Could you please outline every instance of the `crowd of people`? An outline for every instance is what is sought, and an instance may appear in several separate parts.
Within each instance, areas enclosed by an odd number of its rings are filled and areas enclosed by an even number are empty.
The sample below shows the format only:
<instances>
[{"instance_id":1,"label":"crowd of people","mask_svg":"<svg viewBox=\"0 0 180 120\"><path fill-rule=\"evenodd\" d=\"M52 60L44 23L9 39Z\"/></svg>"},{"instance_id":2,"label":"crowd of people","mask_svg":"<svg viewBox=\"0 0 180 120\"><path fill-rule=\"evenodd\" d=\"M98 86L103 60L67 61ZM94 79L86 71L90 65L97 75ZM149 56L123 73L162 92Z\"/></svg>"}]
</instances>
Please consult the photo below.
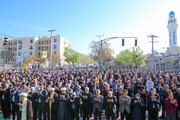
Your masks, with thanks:
<instances>
[{"instance_id":1,"label":"crowd of people","mask_svg":"<svg viewBox=\"0 0 180 120\"><path fill-rule=\"evenodd\" d=\"M13 116L13 120L80 120L81 117L84 120L88 120L93 117L96 120L101 120L104 113L107 120L114 120L118 119L125 120L144 120L148 117L148 120L158 120L160 111L161 111L160 119L173 120L179 120L180 112L180 74L172 71L168 71L164 70L158 71L135 69L127 68L122 66L114 65L101 72L100 72L98 68L93 67L79 68L73 68L45 69L29 71L17 71L19 70L3 71L0 74L0 108L3 114L4 120L9 120L11 115Z\"/></svg>"}]
</instances>

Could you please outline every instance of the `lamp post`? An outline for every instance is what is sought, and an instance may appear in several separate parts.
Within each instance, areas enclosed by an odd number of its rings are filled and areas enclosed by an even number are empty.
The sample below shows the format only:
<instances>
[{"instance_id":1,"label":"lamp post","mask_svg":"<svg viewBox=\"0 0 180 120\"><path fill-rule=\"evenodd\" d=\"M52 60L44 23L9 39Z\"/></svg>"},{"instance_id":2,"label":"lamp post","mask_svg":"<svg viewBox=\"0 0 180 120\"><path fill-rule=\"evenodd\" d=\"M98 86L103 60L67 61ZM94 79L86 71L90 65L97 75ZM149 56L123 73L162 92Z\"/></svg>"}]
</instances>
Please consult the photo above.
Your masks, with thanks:
<instances>
[{"instance_id":1,"label":"lamp post","mask_svg":"<svg viewBox=\"0 0 180 120\"><path fill-rule=\"evenodd\" d=\"M97 35L95 36L99 38L100 45L99 50L99 56L100 54L99 61L99 68L102 73L102 41L101 37L105 36L103 35Z\"/></svg>"}]
</instances>

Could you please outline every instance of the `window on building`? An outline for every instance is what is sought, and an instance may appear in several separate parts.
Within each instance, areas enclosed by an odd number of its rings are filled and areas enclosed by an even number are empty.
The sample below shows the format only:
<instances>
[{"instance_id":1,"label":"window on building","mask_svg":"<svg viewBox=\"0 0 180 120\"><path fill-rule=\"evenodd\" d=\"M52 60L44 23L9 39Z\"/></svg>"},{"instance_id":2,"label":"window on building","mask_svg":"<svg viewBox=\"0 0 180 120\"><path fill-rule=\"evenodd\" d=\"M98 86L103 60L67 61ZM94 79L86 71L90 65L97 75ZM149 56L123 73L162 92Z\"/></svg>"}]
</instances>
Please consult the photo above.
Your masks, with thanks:
<instances>
[{"instance_id":1,"label":"window on building","mask_svg":"<svg viewBox=\"0 0 180 120\"><path fill-rule=\"evenodd\" d=\"M13 47L13 51L16 51L17 50L16 46L14 49Z\"/></svg>"},{"instance_id":2,"label":"window on building","mask_svg":"<svg viewBox=\"0 0 180 120\"><path fill-rule=\"evenodd\" d=\"M39 53L39 57L41 55L40 51Z\"/></svg>"},{"instance_id":3,"label":"window on building","mask_svg":"<svg viewBox=\"0 0 180 120\"><path fill-rule=\"evenodd\" d=\"M49 47L47 45L47 51Z\"/></svg>"},{"instance_id":4,"label":"window on building","mask_svg":"<svg viewBox=\"0 0 180 120\"><path fill-rule=\"evenodd\" d=\"M175 36L175 32L173 32L173 36L174 46L176 43Z\"/></svg>"},{"instance_id":5,"label":"window on building","mask_svg":"<svg viewBox=\"0 0 180 120\"><path fill-rule=\"evenodd\" d=\"M42 44L44 44L44 41L42 41Z\"/></svg>"},{"instance_id":6,"label":"window on building","mask_svg":"<svg viewBox=\"0 0 180 120\"><path fill-rule=\"evenodd\" d=\"M33 55L32 51L30 51L30 55Z\"/></svg>"},{"instance_id":7,"label":"window on building","mask_svg":"<svg viewBox=\"0 0 180 120\"><path fill-rule=\"evenodd\" d=\"M8 48L8 51L10 51L10 48Z\"/></svg>"},{"instance_id":8,"label":"window on building","mask_svg":"<svg viewBox=\"0 0 180 120\"><path fill-rule=\"evenodd\" d=\"M54 42L57 42L57 38L54 38Z\"/></svg>"},{"instance_id":9,"label":"window on building","mask_svg":"<svg viewBox=\"0 0 180 120\"><path fill-rule=\"evenodd\" d=\"M21 52L18 52L18 56L21 56Z\"/></svg>"},{"instance_id":10,"label":"window on building","mask_svg":"<svg viewBox=\"0 0 180 120\"><path fill-rule=\"evenodd\" d=\"M58 46L54 45L54 49L58 48L56 47Z\"/></svg>"},{"instance_id":11,"label":"window on building","mask_svg":"<svg viewBox=\"0 0 180 120\"><path fill-rule=\"evenodd\" d=\"M47 41L44 41L44 44L47 44Z\"/></svg>"},{"instance_id":12,"label":"window on building","mask_svg":"<svg viewBox=\"0 0 180 120\"><path fill-rule=\"evenodd\" d=\"M39 41L39 44L41 44L41 41Z\"/></svg>"},{"instance_id":13,"label":"window on building","mask_svg":"<svg viewBox=\"0 0 180 120\"><path fill-rule=\"evenodd\" d=\"M54 55L56 55L56 51L54 51Z\"/></svg>"},{"instance_id":14,"label":"window on building","mask_svg":"<svg viewBox=\"0 0 180 120\"><path fill-rule=\"evenodd\" d=\"M39 47L39 50L41 50L41 47Z\"/></svg>"},{"instance_id":15,"label":"window on building","mask_svg":"<svg viewBox=\"0 0 180 120\"><path fill-rule=\"evenodd\" d=\"M47 44L49 44L49 41L47 41Z\"/></svg>"},{"instance_id":16,"label":"window on building","mask_svg":"<svg viewBox=\"0 0 180 120\"><path fill-rule=\"evenodd\" d=\"M43 46L41 50L44 50L44 48Z\"/></svg>"},{"instance_id":17,"label":"window on building","mask_svg":"<svg viewBox=\"0 0 180 120\"><path fill-rule=\"evenodd\" d=\"M31 44L30 49L33 49L33 46Z\"/></svg>"},{"instance_id":18,"label":"window on building","mask_svg":"<svg viewBox=\"0 0 180 120\"><path fill-rule=\"evenodd\" d=\"M31 38L30 43L33 43L33 39L32 40Z\"/></svg>"}]
</instances>

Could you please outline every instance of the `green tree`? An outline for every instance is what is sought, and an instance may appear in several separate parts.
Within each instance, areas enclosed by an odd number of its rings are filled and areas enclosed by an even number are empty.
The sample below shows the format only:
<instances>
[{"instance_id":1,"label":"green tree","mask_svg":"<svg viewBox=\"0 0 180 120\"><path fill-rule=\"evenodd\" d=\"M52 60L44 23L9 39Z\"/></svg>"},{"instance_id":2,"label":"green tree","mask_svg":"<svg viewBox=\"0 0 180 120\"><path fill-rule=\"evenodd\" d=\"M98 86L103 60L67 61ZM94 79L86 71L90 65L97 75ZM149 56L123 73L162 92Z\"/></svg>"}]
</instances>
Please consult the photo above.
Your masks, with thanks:
<instances>
[{"instance_id":1,"label":"green tree","mask_svg":"<svg viewBox=\"0 0 180 120\"><path fill-rule=\"evenodd\" d=\"M71 58L71 61L74 67L74 64L78 61L79 57L79 54L73 54Z\"/></svg>"},{"instance_id":2,"label":"green tree","mask_svg":"<svg viewBox=\"0 0 180 120\"><path fill-rule=\"evenodd\" d=\"M79 58L79 54L75 53L77 54L73 54L72 52L72 49L71 49L67 47L66 47L64 52L65 60L67 63L71 63L70 62L74 65L78 60Z\"/></svg>"},{"instance_id":3,"label":"green tree","mask_svg":"<svg viewBox=\"0 0 180 120\"><path fill-rule=\"evenodd\" d=\"M129 50L127 50L123 53L121 53L117 55L115 60L114 61L115 63L123 65L129 65L134 68L135 66L135 68L139 67L143 67L145 66L146 56L147 55L144 55L142 50L138 47L139 48L137 48L133 51L132 52Z\"/></svg>"},{"instance_id":4,"label":"green tree","mask_svg":"<svg viewBox=\"0 0 180 120\"><path fill-rule=\"evenodd\" d=\"M71 49L68 47L66 47L64 52L65 60L68 64L69 62L70 64L73 53L72 55L72 49Z\"/></svg>"}]
</instances>

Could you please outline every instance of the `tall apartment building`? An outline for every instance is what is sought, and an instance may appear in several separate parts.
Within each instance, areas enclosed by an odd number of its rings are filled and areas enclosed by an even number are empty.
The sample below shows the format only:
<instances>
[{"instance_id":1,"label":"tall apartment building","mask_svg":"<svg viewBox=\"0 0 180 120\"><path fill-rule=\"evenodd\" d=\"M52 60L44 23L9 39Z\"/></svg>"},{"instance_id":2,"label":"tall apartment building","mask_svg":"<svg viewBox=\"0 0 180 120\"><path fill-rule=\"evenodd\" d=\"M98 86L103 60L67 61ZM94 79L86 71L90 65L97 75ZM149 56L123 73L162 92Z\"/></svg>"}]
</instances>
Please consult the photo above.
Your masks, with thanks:
<instances>
[{"instance_id":1,"label":"tall apartment building","mask_svg":"<svg viewBox=\"0 0 180 120\"><path fill-rule=\"evenodd\" d=\"M66 47L70 47L71 49L71 43L63 37L58 35L59 36L54 36L51 38L52 42L52 54L56 56L59 56L61 60L61 63L63 63L65 59L63 53L64 55L64 51ZM37 57L40 57L40 53L44 50L47 51L47 56L48 60L50 57L51 45L50 38L48 37L42 37L38 39L37 46Z\"/></svg>"},{"instance_id":2,"label":"tall apartment building","mask_svg":"<svg viewBox=\"0 0 180 120\"><path fill-rule=\"evenodd\" d=\"M8 40L8 45L6 46L0 46L0 54L2 50L3 51L7 51L12 52L13 56L12 58L8 59L8 63L13 64L21 64L21 62L23 62L32 57L36 57L40 58L40 55L42 51L47 51L47 58L49 62L50 56L51 46L52 46L52 54L56 56L59 56L61 60L61 63L63 63L65 58L64 57L64 53L65 47L71 47L71 43L67 40L61 36L57 35L59 36L54 36L51 38L52 40L52 45L51 45L50 38L51 37L26 37L18 38L15 40ZM2 63L6 63L6 60L2 59L0 59L1 64ZM3 39L0 39L0 45L4 44L3 43ZM20 40L22 43L22 47L20 47Z\"/></svg>"}]
</instances>

